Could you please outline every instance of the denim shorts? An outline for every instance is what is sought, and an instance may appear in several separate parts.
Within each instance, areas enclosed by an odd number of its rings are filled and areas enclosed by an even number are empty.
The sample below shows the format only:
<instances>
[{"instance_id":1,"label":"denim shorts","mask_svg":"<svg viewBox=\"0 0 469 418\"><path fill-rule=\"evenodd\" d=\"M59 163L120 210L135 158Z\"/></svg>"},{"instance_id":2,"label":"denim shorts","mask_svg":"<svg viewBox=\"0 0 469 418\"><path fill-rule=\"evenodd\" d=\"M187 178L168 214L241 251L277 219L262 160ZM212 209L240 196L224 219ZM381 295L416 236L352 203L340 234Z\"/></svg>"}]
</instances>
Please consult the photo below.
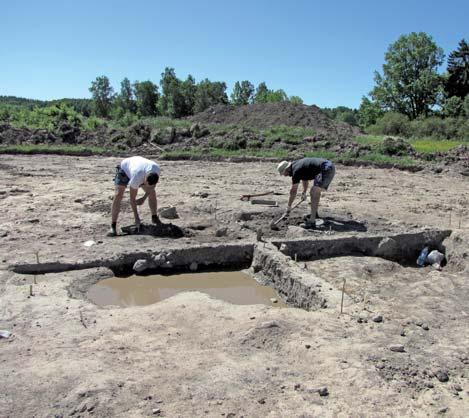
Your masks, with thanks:
<instances>
[{"instance_id":1,"label":"denim shorts","mask_svg":"<svg viewBox=\"0 0 469 418\"><path fill-rule=\"evenodd\" d=\"M117 167L116 165L116 171L114 179L114 184L117 186L127 186L130 180L123 170L121 168L119 164Z\"/></svg>"},{"instance_id":2,"label":"denim shorts","mask_svg":"<svg viewBox=\"0 0 469 418\"><path fill-rule=\"evenodd\" d=\"M333 163L329 161L325 161L321 166L321 173L316 176L314 180L314 186L320 187L321 188L325 190L327 190L330 184L334 177L335 173L335 167Z\"/></svg>"}]
</instances>

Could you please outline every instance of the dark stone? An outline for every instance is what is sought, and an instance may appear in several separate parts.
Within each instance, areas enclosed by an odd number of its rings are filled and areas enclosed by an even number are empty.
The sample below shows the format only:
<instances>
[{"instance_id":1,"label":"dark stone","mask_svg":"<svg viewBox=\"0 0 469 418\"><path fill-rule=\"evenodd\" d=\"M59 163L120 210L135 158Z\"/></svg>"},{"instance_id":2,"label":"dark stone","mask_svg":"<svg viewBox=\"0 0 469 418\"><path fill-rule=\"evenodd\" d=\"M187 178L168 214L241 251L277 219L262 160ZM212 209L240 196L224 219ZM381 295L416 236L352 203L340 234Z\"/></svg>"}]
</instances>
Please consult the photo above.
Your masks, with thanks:
<instances>
[{"instance_id":1,"label":"dark stone","mask_svg":"<svg viewBox=\"0 0 469 418\"><path fill-rule=\"evenodd\" d=\"M329 394L328 389L327 387L321 387L318 391L318 392L321 397L326 396L330 395Z\"/></svg>"},{"instance_id":2,"label":"dark stone","mask_svg":"<svg viewBox=\"0 0 469 418\"><path fill-rule=\"evenodd\" d=\"M447 382L449 381L449 377L447 372L443 370L440 369L435 372L435 377L441 382Z\"/></svg>"}]
</instances>

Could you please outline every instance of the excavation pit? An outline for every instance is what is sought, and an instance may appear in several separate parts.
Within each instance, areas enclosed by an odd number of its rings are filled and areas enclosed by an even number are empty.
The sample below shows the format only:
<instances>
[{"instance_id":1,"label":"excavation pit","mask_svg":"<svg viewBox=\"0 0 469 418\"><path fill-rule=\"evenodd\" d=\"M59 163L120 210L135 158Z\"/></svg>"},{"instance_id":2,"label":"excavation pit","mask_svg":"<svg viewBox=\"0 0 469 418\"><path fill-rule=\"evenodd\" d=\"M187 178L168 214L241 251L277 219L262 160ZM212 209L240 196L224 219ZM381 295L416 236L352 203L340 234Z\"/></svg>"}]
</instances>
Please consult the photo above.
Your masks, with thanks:
<instances>
[{"instance_id":1,"label":"excavation pit","mask_svg":"<svg viewBox=\"0 0 469 418\"><path fill-rule=\"evenodd\" d=\"M131 276L127 278L114 277L102 280L91 286L87 293L87 298L97 305L102 307L112 305L123 307L148 305L156 303L182 292L199 292L207 294L212 298L222 300L233 304L244 305L260 304L279 307L286 307L274 289L260 284L246 273L239 271L225 272L185 273L174 275Z\"/></svg>"}]
</instances>

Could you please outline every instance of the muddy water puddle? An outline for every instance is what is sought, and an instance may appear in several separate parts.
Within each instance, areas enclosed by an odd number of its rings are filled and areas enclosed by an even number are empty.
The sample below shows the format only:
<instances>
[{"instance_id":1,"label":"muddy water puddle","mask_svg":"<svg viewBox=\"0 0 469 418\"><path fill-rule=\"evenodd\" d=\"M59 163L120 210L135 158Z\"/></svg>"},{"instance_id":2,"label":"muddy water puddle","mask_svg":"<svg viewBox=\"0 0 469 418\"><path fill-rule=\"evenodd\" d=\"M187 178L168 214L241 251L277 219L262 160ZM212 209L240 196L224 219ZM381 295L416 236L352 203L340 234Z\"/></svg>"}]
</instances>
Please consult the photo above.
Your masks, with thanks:
<instances>
[{"instance_id":1,"label":"muddy water puddle","mask_svg":"<svg viewBox=\"0 0 469 418\"><path fill-rule=\"evenodd\" d=\"M217 272L180 274L168 276L159 275L147 276L134 276L127 278L113 278L102 280L91 287L88 292L88 297L91 301L99 306L117 305L122 307L147 305L159 302L176 294L184 292L197 291L205 293L213 298L240 305L262 304L279 307L286 307L279 297L275 290L270 287L261 285L246 273L235 271L233 272Z\"/></svg>"}]
</instances>

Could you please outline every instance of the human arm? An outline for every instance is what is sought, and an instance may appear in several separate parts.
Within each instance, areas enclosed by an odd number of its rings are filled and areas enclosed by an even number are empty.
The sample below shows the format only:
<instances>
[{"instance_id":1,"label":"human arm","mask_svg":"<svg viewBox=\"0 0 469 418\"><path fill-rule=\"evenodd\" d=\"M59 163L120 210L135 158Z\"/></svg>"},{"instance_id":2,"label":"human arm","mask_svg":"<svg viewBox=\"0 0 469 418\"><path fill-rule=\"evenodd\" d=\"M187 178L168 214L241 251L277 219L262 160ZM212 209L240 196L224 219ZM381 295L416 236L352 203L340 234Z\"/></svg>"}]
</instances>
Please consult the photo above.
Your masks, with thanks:
<instances>
[{"instance_id":1,"label":"human arm","mask_svg":"<svg viewBox=\"0 0 469 418\"><path fill-rule=\"evenodd\" d=\"M290 211L293 203L297 195L298 183L295 183L291 185L290 193L287 210L286 212L288 215Z\"/></svg>"},{"instance_id":2,"label":"human arm","mask_svg":"<svg viewBox=\"0 0 469 418\"><path fill-rule=\"evenodd\" d=\"M309 181L307 180L302 180L303 190L301 198L302 200L306 200L306 194L308 189Z\"/></svg>"}]
</instances>

